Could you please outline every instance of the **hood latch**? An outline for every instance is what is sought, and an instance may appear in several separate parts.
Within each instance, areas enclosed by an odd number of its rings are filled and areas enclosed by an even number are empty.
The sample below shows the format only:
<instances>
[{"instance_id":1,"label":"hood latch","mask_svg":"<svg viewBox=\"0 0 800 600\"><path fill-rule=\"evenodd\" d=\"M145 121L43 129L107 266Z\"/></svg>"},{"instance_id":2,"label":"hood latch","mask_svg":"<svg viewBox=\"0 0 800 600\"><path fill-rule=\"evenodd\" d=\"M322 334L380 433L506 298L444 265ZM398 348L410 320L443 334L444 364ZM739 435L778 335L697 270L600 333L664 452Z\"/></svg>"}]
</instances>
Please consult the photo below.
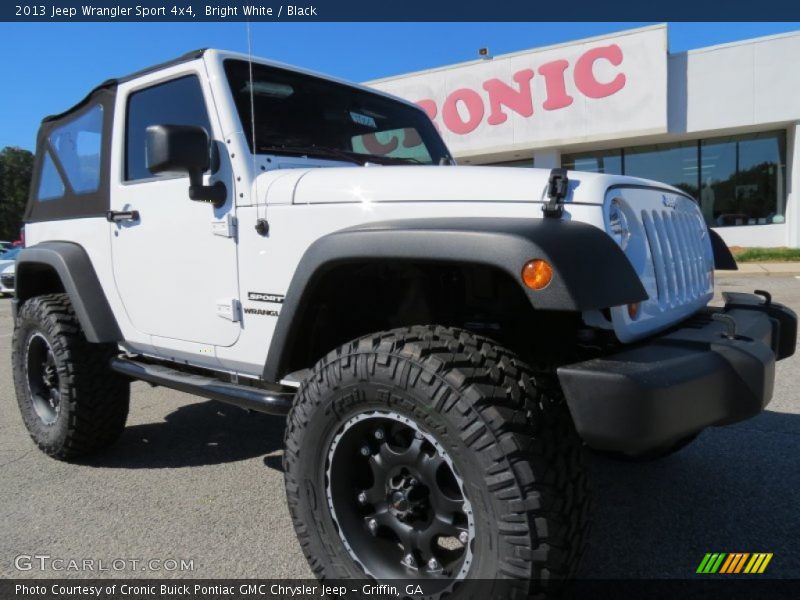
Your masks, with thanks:
<instances>
[{"instance_id":1,"label":"hood latch","mask_svg":"<svg viewBox=\"0 0 800 600\"><path fill-rule=\"evenodd\" d=\"M567 175L567 170L563 168L553 168L550 173L546 192L549 200L541 207L545 217L550 218L560 218L563 213L563 200L567 197L569 181Z\"/></svg>"}]
</instances>

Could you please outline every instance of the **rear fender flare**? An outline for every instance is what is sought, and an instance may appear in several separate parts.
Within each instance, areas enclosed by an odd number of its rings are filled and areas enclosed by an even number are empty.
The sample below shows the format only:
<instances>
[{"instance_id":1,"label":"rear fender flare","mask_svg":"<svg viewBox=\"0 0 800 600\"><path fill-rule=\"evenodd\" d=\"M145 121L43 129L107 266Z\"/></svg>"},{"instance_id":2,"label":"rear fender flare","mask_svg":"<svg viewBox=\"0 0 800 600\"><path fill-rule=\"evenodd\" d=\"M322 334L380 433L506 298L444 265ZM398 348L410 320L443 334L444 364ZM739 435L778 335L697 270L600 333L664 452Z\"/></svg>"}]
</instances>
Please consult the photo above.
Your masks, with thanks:
<instances>
[{"instance_id":1,"label":"rear fender flare","mask_svg":"<svg viewBox=\"0 0 800 600\"><path fill-rule=\"evenodd\" d=\"M46 266L53 270L59 278L62 287L69 297L88 342L99 343L120 341L122 336L116 320L98 278L90 258L82 246L71 242L44 242L22 250L18 256L16 267L16 286L17 302L21 304L32 296L57 291L41 288L41 284L37 285L37 267Z\"/></svg>"}]
</instances>

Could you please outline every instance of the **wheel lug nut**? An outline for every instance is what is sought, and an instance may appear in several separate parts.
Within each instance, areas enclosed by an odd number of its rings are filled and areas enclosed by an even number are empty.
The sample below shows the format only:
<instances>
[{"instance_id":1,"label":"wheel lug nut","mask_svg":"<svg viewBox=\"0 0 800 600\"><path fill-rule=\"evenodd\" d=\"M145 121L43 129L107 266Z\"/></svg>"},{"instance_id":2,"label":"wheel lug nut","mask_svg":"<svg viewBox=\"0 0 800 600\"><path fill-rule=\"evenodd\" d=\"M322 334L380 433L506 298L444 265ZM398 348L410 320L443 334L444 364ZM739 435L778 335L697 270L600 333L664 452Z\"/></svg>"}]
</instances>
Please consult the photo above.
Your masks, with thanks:
<instances>
[{"instance_id":1,"label":"wheel lug nut","mask_svg":"<svg viewBox=\"0 0 800 600\"><path fill-rule=\"evenodd\" d=\"M432 558L428 561L427 565L429 570L437 570L439 569L439 565L438 561L434 558Z\"/></svg>"},{"instance_id":2,"label":"wheel lug nut","mask_svg":"<svg viewBox=\"0 0 800 600\"><path fill-rule=\"evenodd\" d=\"M377 429L374 433L374 437L378 440L383 440L385 436L384 431L381 429Z\"/></svg>"},{"instance_id":3,"label":"wheel lug nut","mask_svg":"<svg viewBox=\"0 0 800 600\"><path fill-rule=\"evenodd\" d=\"M415 559L414 559L413 555L409 554L407 555L406 555L403 561L405 565L411 568L417 568L417 564Z\"/></svg>"},{"instance_id":4,"label":"wheel lug nut","mask_svg":"<svg viewBox=\"0 0 800 600\"><path fill-rule=\"evenodd\" d=\"M361 504L366 504L367 500L367 496L365 492L361 491L358 495L358 502Z\"/></svg>"},{"instance_id":5,"label":"wheel lug nut","mask_svg":"<svg viewBox=\"0 0 800 600\"><path fill-rule=\"evenodd\" d=\"M374 519L370 519L367 523L369 529L372 535L376 535L378 527L377 521Z\"/></svg>"},{"instance_id":6,"label":"wheel lug nut","mask_svg":"<svg viewBox=\"0 0 800 600\"><path fill-rule=\"evenodd\" d=\"M365 445L361 447L360 452L362 456L368 456L372 453L371 452L370 448L366 445Z\"/></svg>"},{"instance_id":7,"label":"wheel lug nut","mask_svg":"<svg viewBox=\"0 0 800 600\"><path fill-rule=\"evenodd\" d=\"M469 536L467 532L463 531L459 533L458 538L461 543L465 545L466 545L469 540Z\"/></svg>"}]
</instances>

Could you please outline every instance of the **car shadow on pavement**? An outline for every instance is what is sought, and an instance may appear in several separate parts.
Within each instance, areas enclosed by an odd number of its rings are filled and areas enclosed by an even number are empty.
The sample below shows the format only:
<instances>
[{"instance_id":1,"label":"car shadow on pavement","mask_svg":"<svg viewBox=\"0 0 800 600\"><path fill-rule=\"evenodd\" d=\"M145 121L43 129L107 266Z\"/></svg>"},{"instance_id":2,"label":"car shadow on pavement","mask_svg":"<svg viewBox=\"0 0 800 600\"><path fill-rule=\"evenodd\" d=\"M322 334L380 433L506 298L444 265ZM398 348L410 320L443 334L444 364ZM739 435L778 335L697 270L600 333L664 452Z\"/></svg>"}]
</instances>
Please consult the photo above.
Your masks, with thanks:
<instances>
[{"instance_id":1,"label":"car shadow on pavement","mask_svg":"<svg viewBox=\"0 0 800 600\"><path fill-rule=\"evenodd\" d=\"M160 422L129 425L119 440L101 455L81 462L88 466L107 468L146 469L191 467L235 462L273 453L282 449L285 418L258 413L253 413L215 401L205 401L182 406L168 415Z\"/></svg>"},{"instance_id":2,"label":"car shadow on pavement","mask_svg":"<svg viewBox=\"0 0 800 600\"><path fill-rule=\"evenodd\" d=\"M652 462L628 463L590 454L589 475L594 494L593 522L588 549L578 577L587 579L670 578L691 578L706 552L772 552L775 556L769 567L771 577L800 577L800 546L797 542L800 520L797 498L800 481L800 415L767 411L753 419L731 427L709 429L690 445L674 455Z\"/></svg>"}]
</instances>

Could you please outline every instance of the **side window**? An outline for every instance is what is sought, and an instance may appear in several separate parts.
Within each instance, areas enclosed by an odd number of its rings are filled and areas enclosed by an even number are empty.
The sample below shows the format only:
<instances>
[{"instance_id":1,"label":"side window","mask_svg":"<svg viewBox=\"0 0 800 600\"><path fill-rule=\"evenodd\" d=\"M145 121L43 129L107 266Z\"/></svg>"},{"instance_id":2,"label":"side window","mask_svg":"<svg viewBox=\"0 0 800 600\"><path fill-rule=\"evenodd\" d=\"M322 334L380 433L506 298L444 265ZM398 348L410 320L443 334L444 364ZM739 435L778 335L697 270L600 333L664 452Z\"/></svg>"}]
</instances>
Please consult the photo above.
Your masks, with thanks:
<instances>
[{"instance_id":1,"label":"side window","mask_svg":"<svg viewBox=\"0 0 800 600\"><path fill-rule=\"evenodd\" d=\"M48 151L45 155L41 173L39 187L37 197L41 201L53 200L64 196L65 189L61 178Z\"/></svg>"},{"instance_id":2,"label":"side window","mask_svg":"<svg viewBox=\"0 0 800 600\"><path fill-rule=\"evenodd\" d=\"M125 181L132 181L157 177L147 169L145 144L147 127L154 125L187 125L203 127L210 135L211 129L208 115L200 83L196 76L186 76L133 93L128 97L126 123L126 142Z\"/></svg>"},{"instance_id":3,"label":"side window","mask_svg":"<svg viewBox=\"0 0 800 600\"><path fill-rule=\"evenodd\" d=\"M98 104L65 124L54 129L48 138L49 149L44 158L37 197L41 200L53 200L64 196L66 183L75 195L97 193L100 184L103 115L103 107ZM60 166L61 170L66 177L65 182L55 164Z\"/></svg>"}]
</instances>

